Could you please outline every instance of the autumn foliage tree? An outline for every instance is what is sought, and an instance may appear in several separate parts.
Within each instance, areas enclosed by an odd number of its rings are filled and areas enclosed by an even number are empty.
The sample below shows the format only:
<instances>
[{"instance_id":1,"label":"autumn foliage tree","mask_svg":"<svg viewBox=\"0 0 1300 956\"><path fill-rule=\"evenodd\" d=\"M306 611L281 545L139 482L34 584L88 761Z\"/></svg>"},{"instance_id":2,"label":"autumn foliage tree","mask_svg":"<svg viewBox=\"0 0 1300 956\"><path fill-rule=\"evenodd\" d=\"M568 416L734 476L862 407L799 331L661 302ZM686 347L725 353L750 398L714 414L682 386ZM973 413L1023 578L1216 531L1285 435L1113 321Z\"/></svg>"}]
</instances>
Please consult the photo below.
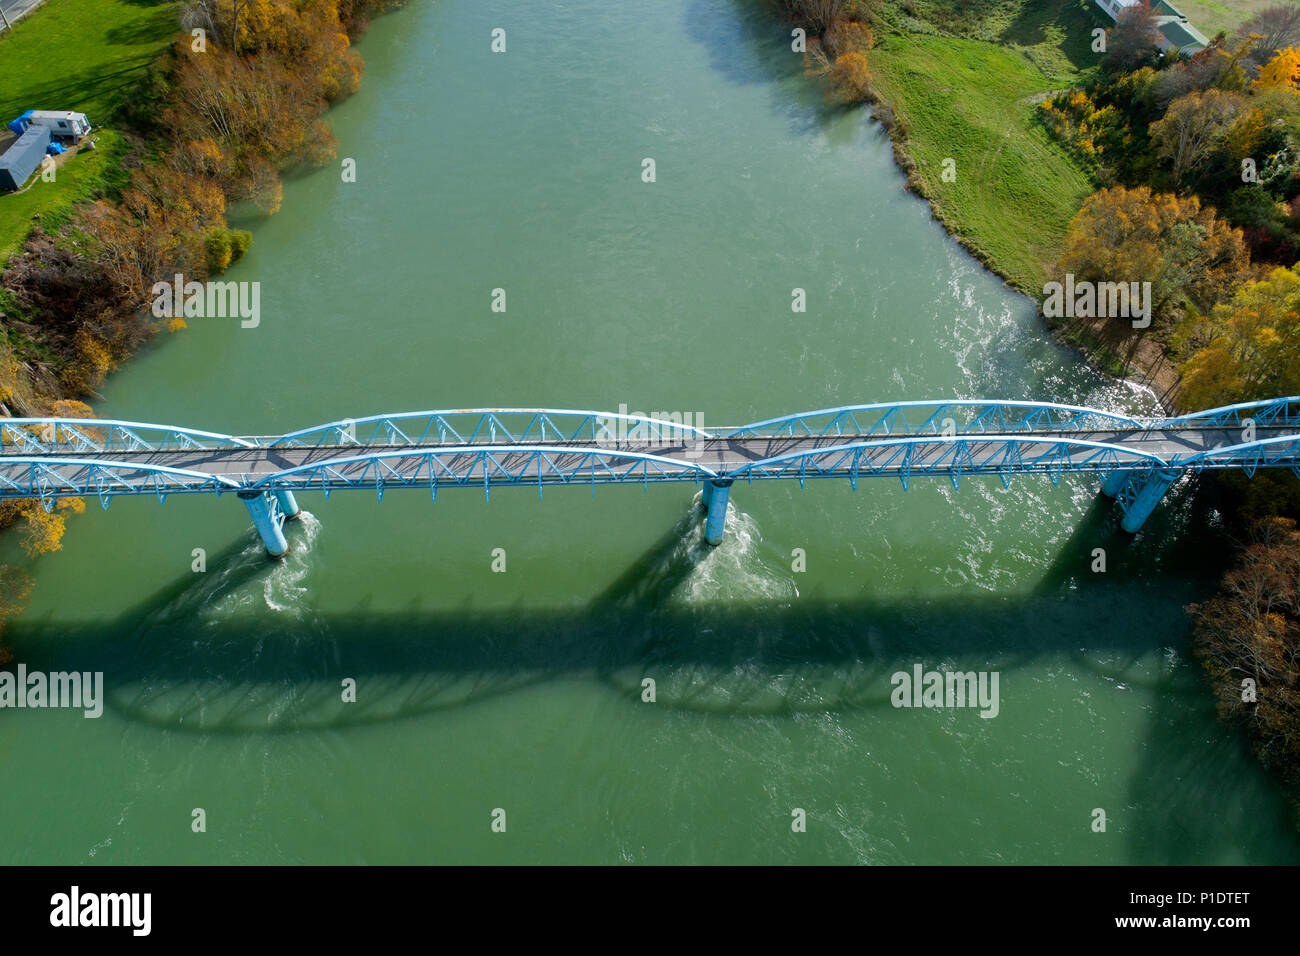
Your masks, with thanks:
<instances>
[{"instance_id":1,"label":"autumn foliage tree","mask_svg":"<svg viewBox=\"0 0 1300 956\"><path fill-rule=\"evenodd\" d=\"M1106 54L1103 62L1105 67L1112 72L1127 72L1153 59L1162 36L1159 29L1157 12L1148 0L1141 0L1141 2L1124 8L1118 15L1115 26L1106 33Z\"/></svg>"},{"instance_id":2,"label":"autumn foliage tree","mask_svg":"<svg viewBox=\"0 0 1300 956\"><path fill-rule=\"evenodd\" d=\"M1248 41L1252 40L1249 61L1254 66L1260 66L1272 58L1276 52L1289 46L1300 45L1300 5L1291 0L1262 9L1249 19L1238 31L1237 37Z\"/></svg>"},{"instance_id":3,"label":"autumn foliage tree","mask_svg":"<svg viewBox=\"0 0 1300 956\"><path fill-rule=\"evenodd\" d=\"M849 20L834 20L822 35L822 42L828 54L834 57L853 52L860 53L870 48L874 42L873 32L865 23Z\"/></svg>"},{"instance_id":4,"label":"autumn foliage tree","mask_svg":"<svg viewBox=\"0 0 1300 956\"><path fill-rule=\"evenodd\" d=\"M20 542L27 555L32 558L60 549L65 525L65 514L84 512L84 502L79 498L62 498L56 500L48 510L40 499L6 499L0 502L0 527L5 527L19 520L23 522ZM87 404L74 400L58 400L45 409L43 417L54 418L90 418L94 414ZM66 436L56 424L52 433L43 437L47 440L65 440Z\"/></svg>"},{"instance_id":5,"label":"autumn foliage tree","mask_svg":"<svg viewBox=\"0 0 1300 956\"><path fill-rule=\"evenodd\" d=\"M1203 310L1223 298L1236 283L1249 274L1249 258L1240 232L1220 220L1213 209L1202 206L1197 198L1155 193L1148 187L1130 189L1120 186L1097 192L1088 198L1070 223L1056 271L1059 278L1072 273L1076 281L1107 282L1152 282L1151 303L1155 317L1168 317L1181 310L1184 300Z\"/></svg>"},{"instance_id":6,"label":"autumn foliage tree","mask_svg":"<svg viewBox=\"0 0 1300 956\"><path fill-rule=\"evenodd\" d=\"M1160 156L1171 161L1175 180L1181 179L1190 171L1202 165L1225 138L1239 115L1246 108L1246 98L1239 94L1216 89L1210 89L1202 92L1192 92L1173 101L1162 119L1151 126L1151 134L1159 149Z\"/></svg>"},{"instance_id":7,"label":"autumn foliage tree","mask_svg":"<svg viewBox=\"0 0 1300 956\"><path fill-rule=\"evenodd\" d=\"M1279 88L1296 90L1300 85L1300 48L1288 47L1277 52L1275 56L1262 66L1258 77L1251 86L1255 89Z\"/></svg>"},{"instance_id":8,"label":"autumn foliage tree","mask_svg":"<svg viewBox=\"0 0 1300 956\"><path fill-rule=\"evenodd\" d=\"M1258 523L1253 530L1253 541L1240 555L1236 566L1226 575L1213 599L1191 608L1195 616L1193 648L1213 686L1220 716L1243 725L1264 765L1280 773L1295 793L1300 791L1300 534L1293 520L1277 518Z\"/></svg>"},{"instance_id":9,"label":"autumn foliage tree","mask_svg":"<svg viewBox=\"0 0 1300 956\"><path fill-rule=\"evenodd\" d=\"M859 103L869 99L871 95L871 78L866 59L861 53L851 52L839 55L834 61L829 72L828 97L843 104Z\"/></svg>"},{"instance_id":10,"label":"autumn foliage tree","mask_svg":"<svg viewBox=\"0 0 1300 956\"><path fill-rule=\"evenodd\" d=\"M1183 365L1183 401L1190 407L1205 408L1300 392L1300 268L1278 268L1262 279L1242 286L1226 302L1216 305L1210 313L1187 318L1179 332L1180 346L1189 355Z\"/></svg>"}]
</instances>

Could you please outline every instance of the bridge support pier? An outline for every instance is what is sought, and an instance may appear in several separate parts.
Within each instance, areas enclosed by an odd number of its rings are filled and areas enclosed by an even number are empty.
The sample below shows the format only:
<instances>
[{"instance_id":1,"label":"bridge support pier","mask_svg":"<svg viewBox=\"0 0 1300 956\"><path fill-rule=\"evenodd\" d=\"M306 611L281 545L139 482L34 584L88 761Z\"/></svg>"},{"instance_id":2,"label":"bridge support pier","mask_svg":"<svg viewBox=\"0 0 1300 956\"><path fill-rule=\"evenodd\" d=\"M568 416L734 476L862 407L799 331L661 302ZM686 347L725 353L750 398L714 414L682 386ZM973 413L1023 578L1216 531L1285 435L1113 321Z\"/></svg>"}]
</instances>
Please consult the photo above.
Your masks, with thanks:
<instances>
[{"instance_id":1,"label":"bridge support pier","mask_svg":"<svg viewBox=\"0 0 1300 956\"><path fill-rule=\"evenodd\" d=\"M245 503L269 556L276 559L282 558L288 551L289 547L281 527L281 517L272 506L273 497L266 492L238 492L238 497Z\"/></svg>"},{"instance_id":2,"label":"bridge support pier","mask_svg":"<svg viewBox=\"0 0 1300 956\"><path fill-rule=\"evenodd\" d=\"M297 503L295 497L291 491L287 490L279 490L274 493L281 512L286 520L296 520L301 517L301 508Z\"/></svg>"},{"instance_id":3,"label":"bridge support pier","mask_svg":"<svg viewBox=\"0 0 1300 956\"><path fill-rule=\"evenodd\" d=\"M1101 493L1113 499L1118 497L1131 476L1132 471L1118 469L1111 472L1101 486Z\"/></svg>"},{"instance_id":4,"label":"bridge support pier","mask_svg":"<svg viewBox=\"0 0 1300 956\"><path fill-rule=\"evenodd\" d=\"M1134 533L1140 529L1170 485L1179 477L1180 472L1175 469L1154 469L1138 491L1121 520L1121 526L1124 531Z\"/></svg>"},{"instance_id":5,"label":"bridge support pier","mask_svg":"<svg viewBox=\"0 0 1300 956\"><path fill-rule=\"evenodd\" d=\"M710 479L704 483L704 500L708 509L705 524L705 539L709 545L716 546L720 544L723 538L729 494L729 490L733 482L731 479Z\"/></svg>"}]
</instances>

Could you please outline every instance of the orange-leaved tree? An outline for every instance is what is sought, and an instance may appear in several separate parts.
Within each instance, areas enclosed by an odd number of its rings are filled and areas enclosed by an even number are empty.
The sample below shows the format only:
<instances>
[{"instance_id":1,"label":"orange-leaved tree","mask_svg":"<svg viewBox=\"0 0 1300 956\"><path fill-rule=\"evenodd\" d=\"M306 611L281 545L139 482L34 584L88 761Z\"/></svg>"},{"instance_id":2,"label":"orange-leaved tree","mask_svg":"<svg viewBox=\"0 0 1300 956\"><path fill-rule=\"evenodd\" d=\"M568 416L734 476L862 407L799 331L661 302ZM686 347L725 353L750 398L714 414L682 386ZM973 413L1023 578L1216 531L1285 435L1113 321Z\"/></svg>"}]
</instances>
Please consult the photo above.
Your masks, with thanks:
<instances>
[{"instance_id":1,"label":"orange-leaved tree","mask_svg":"<svg viewBox=\"0 0 1300 956\"><path fill-rule=\"evenodd\" d=\"M1182 198L1172 194L1156 194L1148 187L1128 188L1119 186L1093 193L1071 221L1055 271L1059 279L1071 273L1076 281L1105 282L1151 282L1151 311L1156 318L1167 318L1179 311L1185 298L1202 311L1223 299L1238 282L1250 275L1249 255L1240 230L1231 227L1195 197Z\"/></svg>"},{"instance_id":2,"label":"orange-leaved tree","mask_svg":"<svg viewBox=\"0 0 1300 956\"><path fill-rule=\"evenodd\" d=\"M874 35L867 25L858 21L838 19L831 23L822 36L822 42L829 54L835 56L850 52L861 52L870 48L874 42Z\"/></svg>"},{"instance_id":3,"label":"orange-leaved tree","mask_svg":"<svg viewBox=\"0 0 1300 956\"><path fill-rule=\"evenodd\" d=\"M21 519L24 523L20 542L27 555L34 557L60 549L65 527L65 514L84 512L84 501L79 498L61 498L52 503L48 512L42 500L31 498L5 500L0 505L0 528ZM51 403L46 418L90 418L93 414L89 406L79 401L66 399ZM33 426L33 433L48 440L65 441L70 433L63 426L50 425L48 433ZM95 436L93 427L82 431Z\"/></svg>"},{"instance_id":4,"label":"orange-leaved tree","mask_svg":"<svg viewBox=\"0 0 1300 956\"><path fill-rule=\"evenodd\" d=\"M863 102L871 97L871 77L865 57L861 53L849 52L838 56L831 67L829 77L828 96L841 103L848 104Z\"/></svg>"}]
</instances>

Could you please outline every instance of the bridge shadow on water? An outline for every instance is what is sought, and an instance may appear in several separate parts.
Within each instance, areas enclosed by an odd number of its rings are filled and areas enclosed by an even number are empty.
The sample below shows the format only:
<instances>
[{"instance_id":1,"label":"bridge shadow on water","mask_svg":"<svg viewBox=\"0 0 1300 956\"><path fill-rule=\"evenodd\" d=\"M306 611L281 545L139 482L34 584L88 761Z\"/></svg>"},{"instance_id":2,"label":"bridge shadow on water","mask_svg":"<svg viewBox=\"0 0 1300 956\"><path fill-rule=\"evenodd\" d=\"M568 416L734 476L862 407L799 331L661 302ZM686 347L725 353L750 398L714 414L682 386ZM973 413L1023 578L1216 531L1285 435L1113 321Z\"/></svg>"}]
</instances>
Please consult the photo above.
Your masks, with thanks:
<instances>
[{"instance_id":1,"label":"bridge shadow on water","mask_svg":"<svg viewBox=\"0 0 1300 956\"><path fill-rule=\"evenodd\" d=\"M115 621L97 622L21 620L13 641L28 669L104 671L111 707L134 720L207 732L263 733L317 726L344 727L459 706L532 683L576 675L604 681L616 692L638 701L643 676L656 675L659 706L733 714L783 714L889 706L889 675L914 663L1008 670L1042 655L1070 655L1099 674L1141 682L1128 671L1155 651L1184 642L1189 625L1181 605L1205 593L1219 566L1199 550L1184 547L1153 518L1153 530L1135 539L1119 531L1111 502L1098 498L1030 593L875 595L830 600L816 592L756 600L697 600L683 585L718 555L700 537L700 513L694 508L586 606L458 608L371 609L366 600L347 612L315 613L307 603L272 611L261 598L275 574L296 574L309 586L311 549L297 549L285 564L268 564L252 537L209 559L207 574L181 574ZM338 683L348 676L366 684L361 703L342 705ZM1106 574L1092 572L1097 547L1106 550Z\"/></svg>"},{"instance_id":2,"label":"bridge shadow on water","mask_svg":"<svg viewBox=\"0 0 1300 956\"><path fill-rule=\"evenodd\" d=\"M1123 810L1138 858L1185 863L1228 855L1242 830L1264 826L1239 799L1240 776L1260 773L1233 735L1213 724L1211 704L1194 668L1159 664L1185 655L1188 621L1182 604L1208 594L1221 562L1204 547L1186 547L1184 524L1204 528L1213 515L1198 495L1187 497L1180 522L1158 515L1136 540L1118 531L1112 502L1094 501L1033 591L1019 595L872 596L830 601L811 594L766 601L692 603L678 599L697 568L716 557L699 536L699 512L692 510L586 607L372 610L323 615L302 607L279 613L255 605L233 613L211 613L232 595L252 595L285 565L269 565L251 540L210 558L208 574L179 576L115 622L75 625L27 620L14 643L28 669L103 671L109 712L146 726L207 734L260 735L323 729L337 730L447 711L555 680L598 681L637 708L645 675L657 681L657 708L743 718L871 710L888 719L891 674L915 665L1001 671L1004 700L1018 670L1046 657L1068 659L1070 670L1149 690L1150 712L1132 727L1143 765L1131 782L1131 805ZM1219 834L1188 833L1180 821L1206 819L1206 805L1224 825ZM358 680L358 703L342 703L339 688L346 677ZM1097 547L1106 551L1106 573L1092 572Z\"/></svg>"}]
</instances>

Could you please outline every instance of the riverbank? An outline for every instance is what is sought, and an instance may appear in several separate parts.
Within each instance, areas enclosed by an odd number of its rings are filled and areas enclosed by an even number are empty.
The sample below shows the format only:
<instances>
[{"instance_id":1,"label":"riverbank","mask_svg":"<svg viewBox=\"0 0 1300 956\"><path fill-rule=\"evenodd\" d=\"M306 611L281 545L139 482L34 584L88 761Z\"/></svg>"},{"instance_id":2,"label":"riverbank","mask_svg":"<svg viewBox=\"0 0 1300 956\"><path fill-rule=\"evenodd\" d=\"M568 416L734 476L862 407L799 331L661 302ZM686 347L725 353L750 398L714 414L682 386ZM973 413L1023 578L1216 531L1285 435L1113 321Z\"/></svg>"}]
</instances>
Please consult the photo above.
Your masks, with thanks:
<instances>
[{"instance_id":1,"label":"riverbank","mask_svg":"<svg viewBox=\"0 0 1300 956\"><path fill-rule=\"evenodd\" d=\"M876 42L864 52L870 72L874 114L890 135L896 161L907 177L907 188L927 202L936 221L981 264L1013 288L1039 303L1071 221L1096 186L1088 172L1055 140L1037 116L1038 104L1050 94L1084 83L1097 72L1100 58L1090 47L1091 30L1099 23L1075 3L1059 0L1036 4L1005 0L974 17L941 0L910 4L911 14L889 6L862 5L861 14L871 16ZM1043 318L1057 339L1083 353L1089 363L1113 376L1142 382L1168 403L1175 403L1180 376L1161 346L1148 339L1124 335L1108 322L1062 324Z\"/></svg>"},{"instance_id":2,"label":"riverbank","mask_svg":"<svg viewBox=\"0 0 1300 956\"><path fill-rule=\"evenodd\" d=\"M1234 735L1218 725L1193 663L1168 651L1186 639L1185 606L1214 587L1202 556L1223 551L1180 485L1137 540L1122 544L1104 507L1075 481L914 478L906 492L897 480L736 483L724 544L705 550L689 486L505 489L426 487L299 497L311 517L289 526L290 558L269 563L243 504L230 495L123 496L72 521L64 548L32 563L34 602L10 633L17 658L31 670L104 672L104 715L9 709L0 721L12 774L0 827L3 862L120 864L410 862L958 864L1295 863L1300 855L1280 799ZM368 63L362 88L327 117L359 176L343 182L338 164L286 181L281 213L255 226L256 243L224 279L262 282L262 324L200 321L127 363L106 382L100 414L246 435L369 414L466 405L703 411L706 423L751 421L803 409L950 395L1045 395L1111 408L1132 396L1048 341L1022 299L953 245L901 183L884 137L858 113L824 110L777 23L732 0L520 4L511 0L439 0L379 18L359 46ZM1001 673L1000 715L891 708L890 674L918 664ZM509 53L491 54L487 26L509 29ZM808 810L807 833L790 834L790 808ZM190 809L207 807L208 834L191 832ZM1089 829L1091 808L1107 808L1109 833ZM794 286L807 290L808 312L791 313ZM506 835L487 826L495 807L508 813ZM508 290L508 312L490 310L494 287ZM657 183L642 182L641 158L657 160ZM1090 572L1096 547L1107 550L1108 574ZM357 703L339 700L346 679L356 680Z\"/></svg>"},{"instance_id":3,"label":"riverbank","mask_svg":"<svg viewBox=\"0 0 1300 956\"><path fill-rule=\"evenodd\" d=\"M200 37L183 30L172 2L149 6L146 18L131 7L108 29L115 0L93 0L89 7L56 0L0 44L0 63L19 80L6 90L5 109L15 112L58 95L62 106L91 113L102 147L60 168L54 181L0 200L0 254L22 244L4 263L0 313L0 413L9 416L86 416L91 410L77 399L95 397L104 379L161 330L184 328L182 317L157 317L149 305L154 282L177 273L200 282L237 262L252 241L247 231L229 227L226 210L238 202L272 215L281 203L282 176L295 169L321 165L334 157L335 138L319 117L359 87L362 65L350 42L368 26L367 16L397 5L387 0L346 1L301 10L276 6L241 22L218 15ZM30 558L60 548L64 520L30 499L5 501L0 509L0 528L25 520L22 545ZM67 33L92 47L128 43L129 60L89 56L90 68L68 76L64 58L50 54ZM27 593L9 573L6 594L0 596L0 625L19 611Z\"/></svg>"},{"instance_id":4,"label":"riverbank","mask_svg":"<svg viewBox=\"0 0 1300 956\"><path fill-rule=\"evenodd\" d=\"M1059 87L1062 78L1045 76L1017 51L982 41L893 33L882 36L867 55L878 100L877 112L885 121L910 188L928 201L938 222L978 259L1023 294L1038 298L1071 219L1093 189L1088 177L1033 117L1033 97Z\"/></svg>"},{"instance_id":5,"label":"riverbank","mask_svg":"<svg viewBox=\"0 0 1300 956\"><path fill-rule=\"evenodd\" d=\"M65 109L85 113L96 128L97 150L83 153L51 182L38 180L23 194L0 196L0 274L10 256L20 249L35 225L53 233L66 222L75 204L106 195L119 195L126 179L122 164L128 149L122 129L131 95L157 66L179 29L177 2L142 4L131 0L50 0L0 36L0 127L27 109Z\"/></svg>"}]
</instances>

